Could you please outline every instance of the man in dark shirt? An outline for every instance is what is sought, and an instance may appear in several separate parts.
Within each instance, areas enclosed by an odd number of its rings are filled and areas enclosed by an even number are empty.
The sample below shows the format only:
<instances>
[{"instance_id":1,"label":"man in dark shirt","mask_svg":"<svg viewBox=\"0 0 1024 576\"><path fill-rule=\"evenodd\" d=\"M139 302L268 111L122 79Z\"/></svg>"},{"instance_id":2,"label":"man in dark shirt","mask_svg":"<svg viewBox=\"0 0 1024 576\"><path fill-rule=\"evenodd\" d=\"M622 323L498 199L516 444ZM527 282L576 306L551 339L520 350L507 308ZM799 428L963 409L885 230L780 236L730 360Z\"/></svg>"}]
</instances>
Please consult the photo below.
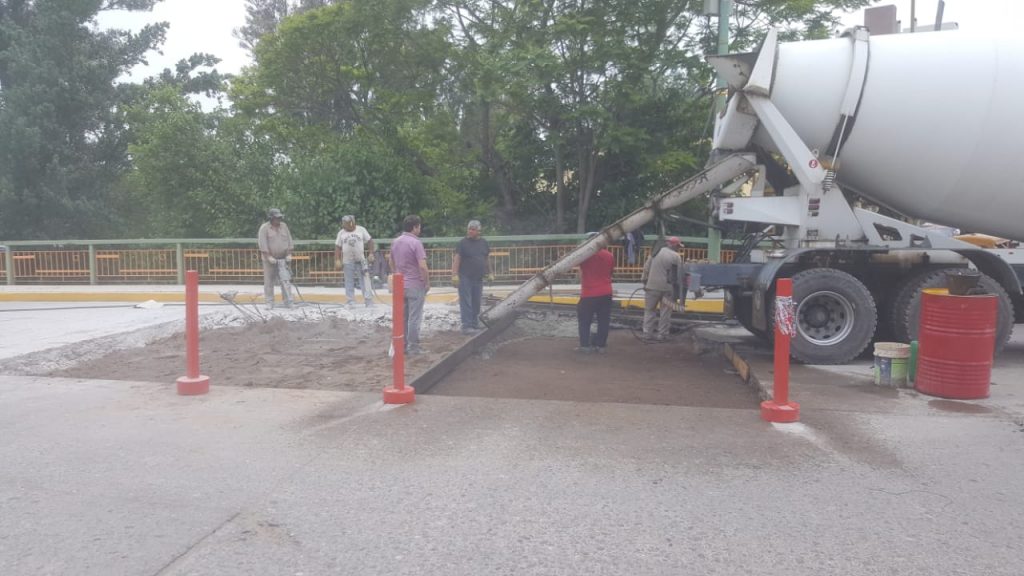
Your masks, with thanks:
<instances>
[{"instance_id":1,"label":"man in dark shirt","mask_svg":"<svg viewBox=\"0 0 1024 576\"><path fill-rule=\"evenodd\" d=\"M478 220L471 220L467 226L467 234L457 245L453 261L452 282L458 289L462 330L464 334L471 334L480 331L478 320L480 313L484 278L490 275L489 246L486 240L480 237L481 225Z\"/></svg>"}]
</instances>

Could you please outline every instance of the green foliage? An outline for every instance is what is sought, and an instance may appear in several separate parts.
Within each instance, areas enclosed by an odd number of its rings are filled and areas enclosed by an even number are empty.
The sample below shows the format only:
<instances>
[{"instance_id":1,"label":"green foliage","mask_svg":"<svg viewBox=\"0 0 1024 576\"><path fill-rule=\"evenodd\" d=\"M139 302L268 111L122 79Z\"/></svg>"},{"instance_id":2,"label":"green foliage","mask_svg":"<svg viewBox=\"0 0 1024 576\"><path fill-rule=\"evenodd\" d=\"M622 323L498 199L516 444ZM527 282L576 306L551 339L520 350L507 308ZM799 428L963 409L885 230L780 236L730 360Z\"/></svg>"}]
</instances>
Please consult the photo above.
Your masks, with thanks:
<instances>
[{"instance_id":1,"label":"green foliage","mask_svg":"<svg viewBox=\"0 0 1024 576\"><path fill-rule=\"evenodd\" d=\"M395 235L405 214L420 213L432 234L461 234L468 219L481 219L492 233L581 231L601 227L700 169L706 156L714 76L703 57L718 45L714 20L701 15L702 1L661 0L247 0L248 20L235 34L253 54L256 62L232 79L216 73L217 57L199 53L139 85L116 84L115 79L163 41L165 25L154 25L135 33L96 30L92 20L101 8L150 9L156 0L0 0L0 236L14 238L125 236L252 236L271 205L286 210L293 233L302 238L332 238L341 215L352 214L378 238ZM770 26L781 27L785 38L830 36L837 22L833 11L863 7L867 0L734 0L733 50L751 50ZM227 83L231 108L204 111L188 95L221 96ZM682 213L705 218L706 202L696 201Z\"/></svg>"},{"instance_id":2,"label":"green foliage","mask_svg":"<svg viewBox=\"0 0 1024 576\"><path fill-rule=\"evenodd\" d=\"M99 32L91 24L102 5L147 10L154 1L42 0L36 2L0 1L0 181L5 182L0 197L0 235L9 238L62 238L100 234L107 231L108 190L127 165L125 129L119 122L117 109L132 93L132 89L117 85L114 80L163 40L166 25L147 26L137 33L114 30Z\"/></svg>"}]
</instances>

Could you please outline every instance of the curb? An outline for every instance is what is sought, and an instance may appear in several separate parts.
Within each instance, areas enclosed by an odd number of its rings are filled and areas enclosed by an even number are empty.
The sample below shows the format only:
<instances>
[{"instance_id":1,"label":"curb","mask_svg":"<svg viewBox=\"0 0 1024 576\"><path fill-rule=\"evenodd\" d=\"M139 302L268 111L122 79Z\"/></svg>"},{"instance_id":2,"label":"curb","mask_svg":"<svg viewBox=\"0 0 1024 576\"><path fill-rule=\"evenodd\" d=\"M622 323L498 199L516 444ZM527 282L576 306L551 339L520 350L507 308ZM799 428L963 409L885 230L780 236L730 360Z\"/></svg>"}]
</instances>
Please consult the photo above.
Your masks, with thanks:
<instances>
[{"instance_id":1,"label":"curb","mask_svg":"<svg viewBox=\"0 0 1024 576\"><path fill-rule=\"evenodd\" d=\"M183 303L185 299L184 288L179 292L168 291L156 292L6 292L0 292L0 302L143 302L151 300L166 303ZM342 304L346 302L343 294L313 294L304 295L301 301L328 304ZM450 303L457 302L457 294L440 293L427 295L427 303ZM199 302L212 303L224 302L218 292L201 291L198 296ZM254 303L262 303L264 295L255 293L249 295ZM377 300L382 303L391 304L391 295L378 295ZM278 294L276 300L281 301Z\"/></svg>"},{"instance_id":2,"label":"curb","mask_svg":"<svg viewBox=\"0 0 1024 576\"><path fill-rule=\"evenodd\" d=\"M760 377L755 373L748 361L745 360L731 343L718 341L703 335L698 331L693 331L693 337L703 346L715 350L732 365L741 381L756 390L761 401L773 399L773 392L771 382L764 383Z\"/></svg>"}]
</instances>

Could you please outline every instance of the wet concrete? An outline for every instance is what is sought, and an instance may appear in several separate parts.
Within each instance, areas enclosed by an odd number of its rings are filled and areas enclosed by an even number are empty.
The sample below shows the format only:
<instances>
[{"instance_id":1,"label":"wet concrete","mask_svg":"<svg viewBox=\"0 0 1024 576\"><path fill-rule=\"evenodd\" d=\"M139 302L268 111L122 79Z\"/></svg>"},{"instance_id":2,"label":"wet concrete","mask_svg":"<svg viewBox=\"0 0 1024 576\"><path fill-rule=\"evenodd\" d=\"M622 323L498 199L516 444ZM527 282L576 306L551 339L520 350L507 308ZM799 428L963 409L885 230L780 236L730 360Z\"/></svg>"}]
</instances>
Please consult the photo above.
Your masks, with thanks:
<instances>
[{"instance_id":1,"label":"wet concrete","mask_svg":"<svg viewBox=\"0 0 1024 576\"><path fill-rule=\"evenodd\" d=\"M625 403L758 410L759 402L756 392L742 383L730 365L717 352L700 349L689 335L678 335L664 344L644 344L628 328L611 331L606 354L586 354L573 351L578 342L575 338L534 336L514 338L503 343L486 355L478 355L464 362L432 390L432 394L454 396Z\"/></svg>"}]
</instances>

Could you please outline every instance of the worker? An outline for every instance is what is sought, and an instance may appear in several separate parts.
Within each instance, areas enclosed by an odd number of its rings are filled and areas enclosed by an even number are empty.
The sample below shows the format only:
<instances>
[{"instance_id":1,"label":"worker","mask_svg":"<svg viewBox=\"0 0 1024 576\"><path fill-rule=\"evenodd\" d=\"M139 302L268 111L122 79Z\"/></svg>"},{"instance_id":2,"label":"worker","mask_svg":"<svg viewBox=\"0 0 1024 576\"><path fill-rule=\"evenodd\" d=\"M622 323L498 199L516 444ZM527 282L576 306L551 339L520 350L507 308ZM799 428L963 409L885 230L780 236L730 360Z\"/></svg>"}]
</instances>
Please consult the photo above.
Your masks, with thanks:
<instances>
[{"instance_id":1,"label":"worker","mask_svg":"<svg viewBox=\"0 0 1024 576\"><path fill-rule=\"evenodd\" d=\"M676 291L680 290L685 298L685 272L683 260L679 253L684 247L678 237L673 236L667 239L666 243L645 265L641 280L644 284L645 294L645 305L643 321L643 336L645 340L661 342L668 339L672 312L679 300ZM655 332L655 309L659 311L657 319L657 332Z\"/></svg>"},{"instance_id":2,"label":"worker","mask_svg":"<svg viewBox=\"0 0 1024 576\"><path fill-rule=\"evenodd\" d=\"M457 245L453 259L452 276L452 283L458 290L462 333L471 334L481 331L478 318L480 313L484 280L491 278L489 258L490 250L487 240L481 237L481 223L477 220L471 220L467 225L467 234Z\"/></svg>"},{"instance_id":3,"label":"worker","mask_svg":"<svg viewBox=\"0 0 1024 576\"><path fill-rule=\"evenodd\" d=\"M280 209L272 208L268 212L269 221L262 224L258 232L258 246L263 266L265 303L270 308L274 308L274 285L278 282L281 286L282 298L284 307L289 308L293 305L288 282L281 275L280 266L284 266L291 260L294 247L292 237L288 227L284 222L284 216Z\"/></svg>"},{"instance_id":4,"label":"worker","mask_svg":"<svg viewBox=\"0 0 1024 576\"><path fill-rule=\"evenodd\" d=\"M402 222L403 233L392 242L389 258L392 271L404 275L404 318L405 350L410 356L423 353L420 340L420 331L425 300L429 289L429 273L424 246L419 237L422 230L422 221L418 215L409 215Z\"/></svg>"},{"instance_id":5,"label":"worker","mask_svg":"<svg viewBox=\"0 0 1024 576\"><path fill-rule=\"evenodd\" d=\"M369 269L369 264L375 260L373 239L364 227L357 224L353 215L344 215L341 220L341 228L338 233L335 245L335 269L343 269L343 281L347 299L346 303L350 306L354 304L354 286L358 278L362 286L362 294L366 308L374 305L371 286L366 277L366 273Z\"/></svg>"},{"instance_id":6,"label":"worker","mask_svg":"<svg viewBox=\"0 0 1024 576\"><path fill-rule=\"evenodd\" d=\"M575 350L579 352L604 354L606 351L613 297L612 276L614 268L614 257L607 248L603 248L580 264L581 282L581 296L577 305L579 345ZM591 326L596 315L597 331L595 335L591 336ZM590 233L587 238L591 238L597 233Z\"/></svg>"}]
</instances>

